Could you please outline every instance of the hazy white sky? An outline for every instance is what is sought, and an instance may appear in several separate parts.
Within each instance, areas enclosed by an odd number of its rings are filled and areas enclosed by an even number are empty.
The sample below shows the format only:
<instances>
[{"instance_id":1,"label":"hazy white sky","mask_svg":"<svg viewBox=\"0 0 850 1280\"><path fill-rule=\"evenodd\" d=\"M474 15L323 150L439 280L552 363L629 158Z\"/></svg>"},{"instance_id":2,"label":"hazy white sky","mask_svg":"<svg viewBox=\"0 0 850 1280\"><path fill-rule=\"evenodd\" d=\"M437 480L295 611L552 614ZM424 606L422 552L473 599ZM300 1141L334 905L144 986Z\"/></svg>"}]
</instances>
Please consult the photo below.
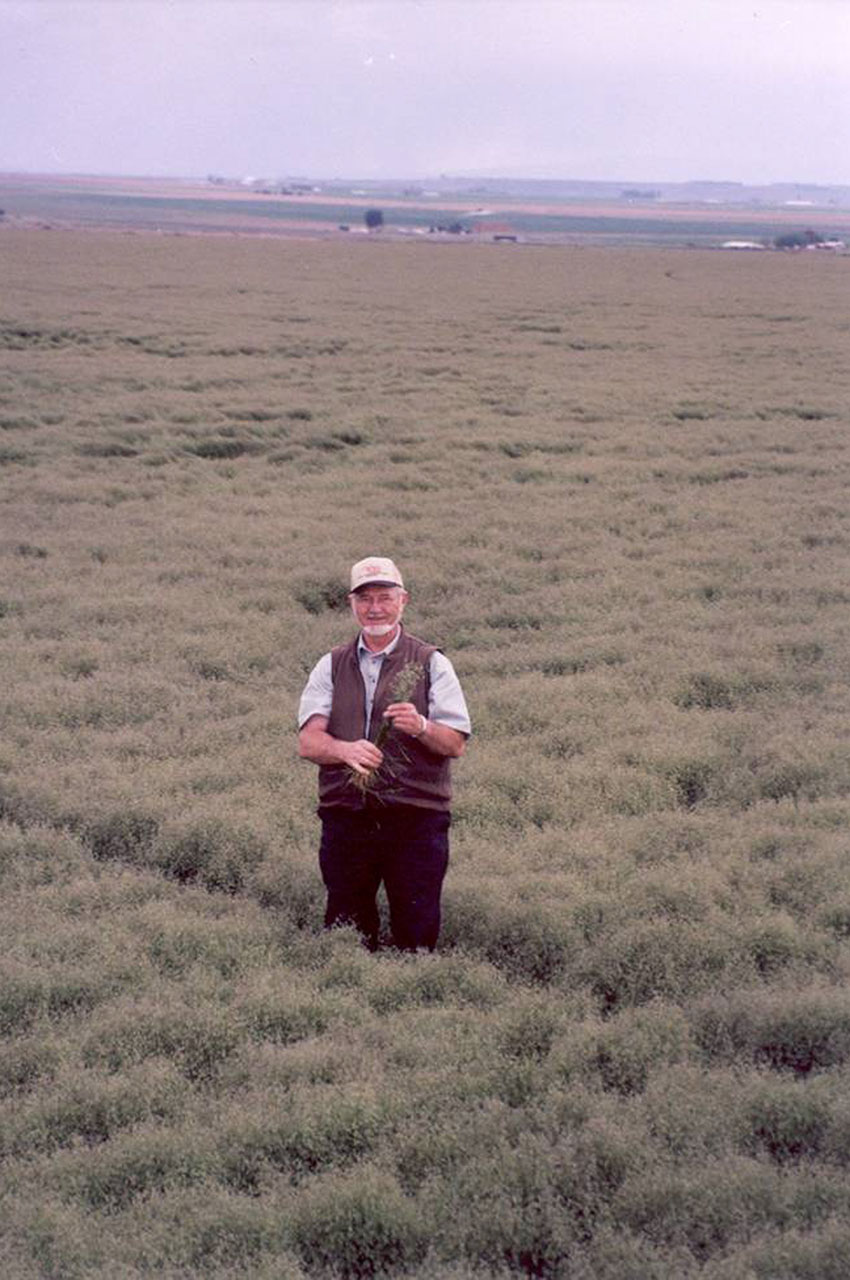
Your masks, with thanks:
<instances>
[{"instance_id":1,"label":"hazy white sky","mask_svg":"<svg viewBox=\"0 0 850 1280\"><path fill-rule=\"evenodd\" d=\"M233 176L418 177L443 173L656 181L698 178L850 184L850 0L0 0L0 170L202 176L212 171Z\"/></svg>"}]
</instances>

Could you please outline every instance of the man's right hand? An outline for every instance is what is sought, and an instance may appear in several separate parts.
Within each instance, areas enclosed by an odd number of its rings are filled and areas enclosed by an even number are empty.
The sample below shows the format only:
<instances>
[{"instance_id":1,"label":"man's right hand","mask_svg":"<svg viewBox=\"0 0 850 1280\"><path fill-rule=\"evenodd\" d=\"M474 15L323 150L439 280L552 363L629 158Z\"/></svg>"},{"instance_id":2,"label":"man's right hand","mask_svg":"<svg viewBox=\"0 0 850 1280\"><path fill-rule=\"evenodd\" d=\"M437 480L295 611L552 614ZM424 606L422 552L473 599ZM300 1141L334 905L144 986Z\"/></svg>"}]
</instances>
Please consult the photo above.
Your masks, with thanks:
<instances>
[{"instance_id":1,"label":"man's right hand","mask_svg":"<svg viewBox=\"0 0 850 1280\"><path fill-rule=\"evenodd\" d=\"M344 756L344 762L357 773L363 776L367 776L381 765L383 758L383 754L375 744L365 738L351 742L338 741L339 752Z\"/></svg>"}]
</instances>

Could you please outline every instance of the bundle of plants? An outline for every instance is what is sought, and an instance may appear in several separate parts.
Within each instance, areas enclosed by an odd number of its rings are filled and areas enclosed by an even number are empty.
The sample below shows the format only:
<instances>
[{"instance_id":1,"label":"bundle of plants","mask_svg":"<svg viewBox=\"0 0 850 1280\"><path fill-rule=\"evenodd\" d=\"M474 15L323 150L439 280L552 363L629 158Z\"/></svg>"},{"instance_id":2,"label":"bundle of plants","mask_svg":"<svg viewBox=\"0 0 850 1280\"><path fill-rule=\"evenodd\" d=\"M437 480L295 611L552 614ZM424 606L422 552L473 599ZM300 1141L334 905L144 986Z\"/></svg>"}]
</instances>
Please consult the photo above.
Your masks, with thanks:
<instances>
[{"instance_id":1,"label":"bundle of plants","mask_svg":"<svg viewBox=\"0 0 850 1280\"><path fill-rule=\"evenodd\" d=\"M420 662L407 662L395 675L388 686L390 703L404 702L409 701L417 685L425 676L425 670ZM392 760L387 754L380 765L365 774L360 773L354 769L350 768L350 781L364 793L373 789L382 782L391 779L396 771ZM397 758L404 755L404 749L399 740L392 719L385 717L382 722L374 740L375 744L383 753L391 737L395 739L393 755Z\"/></svg>"}]
</instances>

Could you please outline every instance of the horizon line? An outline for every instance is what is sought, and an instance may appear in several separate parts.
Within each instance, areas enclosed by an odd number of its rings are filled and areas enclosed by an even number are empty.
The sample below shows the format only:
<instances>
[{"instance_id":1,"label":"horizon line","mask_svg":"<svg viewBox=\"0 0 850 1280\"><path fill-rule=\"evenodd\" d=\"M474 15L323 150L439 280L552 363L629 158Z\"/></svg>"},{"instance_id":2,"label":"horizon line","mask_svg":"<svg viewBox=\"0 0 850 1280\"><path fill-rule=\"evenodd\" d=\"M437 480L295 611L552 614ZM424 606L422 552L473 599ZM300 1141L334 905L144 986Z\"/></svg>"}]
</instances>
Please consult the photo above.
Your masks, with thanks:
<instances>
[{"instance_id":1,"label":"horizon line","mask_svg":"<svg viewBox=\"0 0 850 1280\"><path fill-rule=\"evenodd\" d=\"M790 178L764 180L706 177L693 177L685 179L619 177L605 178L504 173L464 171L411 175L398 174L377 176L333 175L304 173L276 175L264 174L229 174L212 171L205 173L167 173L105 170L0 168L0 177L130 179L169 181L209 182L211 178L243 183L270 181L379 184L386 183L494 182L575 183L612 186L630 185L677 187L697 185L731 186L745 188L786 187L831 188L850 189L850 181Z\"/></svg>"}]
</instances>

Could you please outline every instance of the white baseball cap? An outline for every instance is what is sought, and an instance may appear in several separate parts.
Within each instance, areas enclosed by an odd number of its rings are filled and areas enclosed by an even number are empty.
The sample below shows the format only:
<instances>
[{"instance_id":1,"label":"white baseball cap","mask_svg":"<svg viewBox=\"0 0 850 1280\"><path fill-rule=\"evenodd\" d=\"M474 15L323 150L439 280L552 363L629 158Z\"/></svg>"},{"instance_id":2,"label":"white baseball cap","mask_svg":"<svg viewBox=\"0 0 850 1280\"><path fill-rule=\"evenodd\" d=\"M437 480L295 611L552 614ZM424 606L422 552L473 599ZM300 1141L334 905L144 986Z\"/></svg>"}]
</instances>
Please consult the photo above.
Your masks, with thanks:
<instances>
[{"instance_id":1,"label":"white baseball cap","mask_svg":"<svg viewBox=\"0 0 850 1280\"><path fill-rule=\"evenodd\" d=\"M352 592L363 586L372 583L379 583L403 588L404 584L401 573L391 559L382 557L367 557L354 564L351 569L350 588Z\"/></svg>"}]
</instances>

